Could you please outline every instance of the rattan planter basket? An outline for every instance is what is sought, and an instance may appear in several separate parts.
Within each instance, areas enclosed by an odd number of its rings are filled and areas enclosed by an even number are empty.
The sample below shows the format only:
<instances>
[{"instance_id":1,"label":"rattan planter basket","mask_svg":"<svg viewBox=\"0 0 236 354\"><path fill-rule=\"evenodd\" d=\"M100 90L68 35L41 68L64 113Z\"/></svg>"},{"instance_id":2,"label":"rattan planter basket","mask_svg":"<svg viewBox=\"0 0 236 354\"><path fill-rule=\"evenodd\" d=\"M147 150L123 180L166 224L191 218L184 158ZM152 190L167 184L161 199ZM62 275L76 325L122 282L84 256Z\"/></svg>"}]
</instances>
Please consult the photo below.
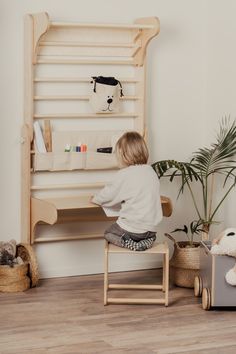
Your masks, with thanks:
<instances>
[{"instance_id":1,"label":"rattan planter basket","mask_svg":"<svg viewBox=\"0 0 236 354\"><path fill-rule=\"evenodd\" d=\"M17 244L17 256L20 256L25 263L18 265L14 265L14 268L7 265L0 265L0 292L19 292L27 290L31 287L36 286L39 278L38 273L38 268L36 258L33 249L30 245L26 244Z\"/></svg>"},{"instance_id":2,"label":"rattan planter basket","mask_svg":"<svg viewBox=\"0 0 236 354\"><path fill-rule=\"evenodd\" d=\"M171 239L174 243L174 252L172 258L170 262L172 279L175 285L182 287L193 288L194 286L194 282L195 276L199 275L200 263L200 244L194 241L194 247L185 247L189 245L189 242L185 241L176 242L174 238L170 234L165 234L165 236Z\"/></svg>"}]
</instances>

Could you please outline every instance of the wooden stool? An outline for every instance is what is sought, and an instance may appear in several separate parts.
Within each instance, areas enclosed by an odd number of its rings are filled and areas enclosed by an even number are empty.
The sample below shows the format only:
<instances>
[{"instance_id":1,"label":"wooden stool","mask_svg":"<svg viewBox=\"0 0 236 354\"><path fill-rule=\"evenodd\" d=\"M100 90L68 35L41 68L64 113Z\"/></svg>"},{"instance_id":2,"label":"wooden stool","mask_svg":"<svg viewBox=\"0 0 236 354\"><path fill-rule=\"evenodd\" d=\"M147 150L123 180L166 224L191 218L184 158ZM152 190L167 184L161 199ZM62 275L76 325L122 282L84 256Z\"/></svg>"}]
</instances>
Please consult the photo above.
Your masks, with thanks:
<instances>
[{"instance_id":1,"label":"wooden stool","mask_svg":"<svg viewBox=\"0 0 236 354\"><path fill-rule=\"evenodd\" d=\"M163 304L168 307L169 274L169 250L168 243L156 244L151 248L145 251L133 251L129 249L119 247L105 241L105 256L104 279L104 306L111 303L122 304ZM150 285L140 284L109 284L108 279L108 264L109 254L116 254L114 253L130 254L134 254L138 255L143 254L163 254L163 277L162 284L154 284ZM141 298L116 298L108 297L108 289L115 289L152 290L161 290L165 293L163 298L159 299Z\"/></svg>"}]
</instances>

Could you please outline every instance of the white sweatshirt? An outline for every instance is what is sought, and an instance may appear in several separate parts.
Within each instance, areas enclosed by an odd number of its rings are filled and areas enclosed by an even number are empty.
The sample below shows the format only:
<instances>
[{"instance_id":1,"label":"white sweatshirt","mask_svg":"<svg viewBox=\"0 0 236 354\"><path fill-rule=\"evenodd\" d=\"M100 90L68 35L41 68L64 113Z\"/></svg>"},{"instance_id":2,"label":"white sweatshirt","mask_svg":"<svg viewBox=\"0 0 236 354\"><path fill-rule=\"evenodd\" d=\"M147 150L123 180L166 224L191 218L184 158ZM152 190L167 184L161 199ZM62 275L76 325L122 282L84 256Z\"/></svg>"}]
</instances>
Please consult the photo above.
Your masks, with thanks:
<instances>
[{"instance_id":1,"label":"white sweatshirt","mask_svg":"<svg viewBox=\"0 0 236 354\"><path fill-rule=\"evenodd\" d=\"M118 171L113 180L113 181L106 186L96 195L94 197L92 201L96 204L106 207L116 208L120 208L119 216L117 221L118 225L127 231L137 233L141 233L149 231L156 232L158 224L162 219L162 211L159 188L159 179L150 165L132 165Z\"/></svg>"}]
</instances>

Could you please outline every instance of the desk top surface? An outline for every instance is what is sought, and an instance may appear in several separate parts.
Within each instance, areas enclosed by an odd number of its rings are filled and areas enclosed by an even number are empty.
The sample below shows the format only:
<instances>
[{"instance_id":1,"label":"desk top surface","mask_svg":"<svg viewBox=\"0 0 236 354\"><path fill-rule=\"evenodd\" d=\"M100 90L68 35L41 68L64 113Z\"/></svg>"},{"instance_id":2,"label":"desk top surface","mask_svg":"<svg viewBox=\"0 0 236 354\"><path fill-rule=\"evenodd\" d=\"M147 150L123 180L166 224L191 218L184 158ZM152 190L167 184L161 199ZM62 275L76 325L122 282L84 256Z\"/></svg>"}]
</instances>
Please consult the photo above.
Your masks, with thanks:
<instances>
[{"instance_id":1,"label":"desk top surface","mask_svg":"<svg viewBox=\"0 0 236 354\"><path fill-rule=\"evenodd\" d=\"M84 196L77 196L63 197L47 198L43 199L43 200L48 202L54 204L57 209L62 210L68 209L89 208L96 208L100 207L100 206L91 202L92 195L86 195ZM169 198L162 196L161 197L161 203L163 204L167 204L170 202Z\"/></svg>"},{"instance_id":2,"label":"desk top surface","mask_svg":"<svg viewBox=\"0 0 236 354\"><path fill-rule=\"evenodd\" d=\"M42 199L45 201L54 205L57 210L64 210L83 209L100 208L100 206L93 203L91 201L92 196L90 195L84 195L82 196L75 196L50 198ZM171 202L169 198L167 197L161 196L161 200L163 211L164 216L169 216L169 212L165 211L168 210L172 209Z\"/></svg>"}]
</instances>

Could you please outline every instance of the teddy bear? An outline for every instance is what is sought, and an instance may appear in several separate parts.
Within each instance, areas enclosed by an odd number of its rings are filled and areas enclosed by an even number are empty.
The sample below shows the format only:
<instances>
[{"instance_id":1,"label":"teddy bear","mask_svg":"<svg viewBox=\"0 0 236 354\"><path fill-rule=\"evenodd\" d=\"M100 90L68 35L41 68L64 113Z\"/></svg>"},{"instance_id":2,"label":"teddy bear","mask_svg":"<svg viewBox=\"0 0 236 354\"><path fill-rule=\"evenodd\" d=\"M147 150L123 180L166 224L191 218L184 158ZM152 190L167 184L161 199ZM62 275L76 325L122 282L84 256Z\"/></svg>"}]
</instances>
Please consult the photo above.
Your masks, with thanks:
<instances>
[{"instance_id":1,"label":"teddy bear","mask_svg":"<svg viewBox=\"0 0 236 354\"><path fill-rule=\"evenodd\" d=\"M211 253L217 255L226 255L231 256L236 258L236 228L228 228L222 232L221 233L217 238L213 240L213 245L211 249ZM232 286L236 286L236 262L234 266L234 267L227 272L225 276L226 282Z\"/></svg>"},{"instance_id":2,"label":"teddy bear","mask_svg":"<svg viewBox=\"0 0 236 354\"><path fill-rule=\"evenodd\" d=\"M16 264L22 264L24 263L21 257L16 257L16 241L13 239L8 242L0 241L0 265L8 265L11 267L12 267Z\"/></svg>"}]
</instances>

